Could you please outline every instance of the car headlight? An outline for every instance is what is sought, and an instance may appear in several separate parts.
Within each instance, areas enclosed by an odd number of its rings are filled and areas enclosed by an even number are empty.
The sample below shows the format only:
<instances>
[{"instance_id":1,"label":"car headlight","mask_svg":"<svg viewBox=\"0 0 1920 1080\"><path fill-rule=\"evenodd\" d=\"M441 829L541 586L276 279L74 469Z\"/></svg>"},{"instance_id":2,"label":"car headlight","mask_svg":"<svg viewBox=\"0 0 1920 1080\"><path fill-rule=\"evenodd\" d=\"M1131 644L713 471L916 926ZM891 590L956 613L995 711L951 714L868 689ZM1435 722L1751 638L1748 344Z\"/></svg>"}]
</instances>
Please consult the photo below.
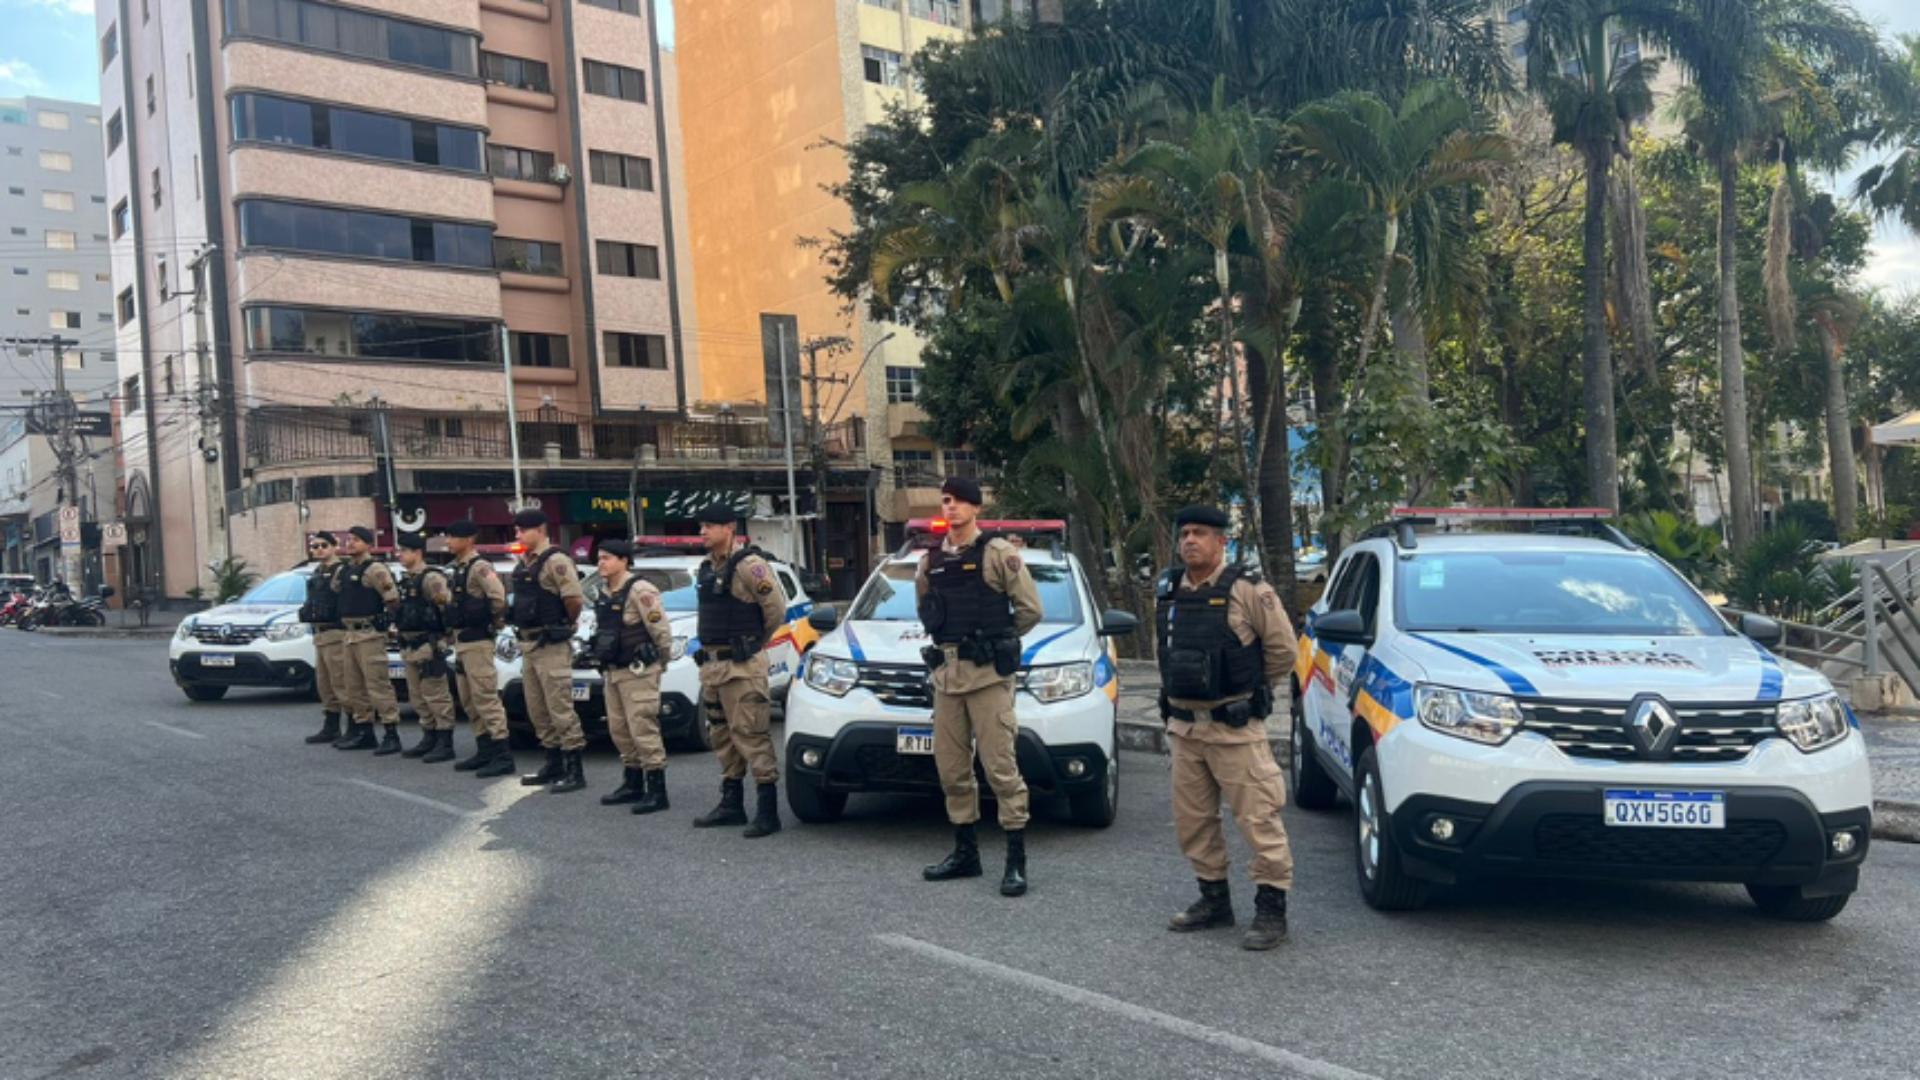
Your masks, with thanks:
<instances>
[{"instance_id":1,"label":"car headlight","mask_svg":"<svg viewBox=\"0 0 1920 1080\"><path fill-rule=\"evenodd\" d=\"M1850 728L1845 708L1836 695L1829 693L1817 697L1780 703L1776 716L1775 726L1802 752L1812 752L1833 745L1846 737Z\"/></svg>"},{"instance_id":2,"label":"car headlight","mask_svg":"<svg viewBox=\"0 0 1920 1080\"><path fill-rule=\"evenodd\" d=\"M195 622L191 619L187 619L182 621L177 630L175 636L176 640L183 641L190 639L194 635L195 627Z\"/></svg>"},{"instance_id":3,"label":"car headlight","mask_svg":"<svg viewBox=\"0 0 1920 1080\"><path fill-rule=\"evenodd\" d=\"M849 660L823 657L813 659L806 665L805 680L807 685L836 697L844 697L859 681L859 670L857 664Z\"/></svg>"},{"instance_id":4,"label":"car headlight","mask_svg":"<svg viewBox=\"0 0 1920 1080\"><path fill-rule=\"evenodd\" d=\"M517 641L511 632L503 632L496 638L495 651L496 658L502 662L511 663L519 660L521 656L521 650Z\"/></svg>"},{"instance_id":5,"label":"car headlight","mask_svg":"<svg viewBox=\"0 0 1920 1080\"><path fill-rule=\"evenodd\" d=\"M1030 668L1021 676L1020 687L1044 703L1066 700L1090 693L1094 689L1093 666L1090 662L1081 661L1071 663Z\"/></svg>"},{"instance_id":6,"label":"car headlight","mask_svg":"<svg viewBox=\"0 0 1920 1080\"><path fill-rule=\"evenodd\" d=\"M1419 683L1415 692L1415 711L1421 723L1428 728L1453 736L1489 745L1502 745L1521 727L1524 719L1520 708L1514 698L1501 694L1467 691Z\"/></svg>"},{"instance_id":7,"label":"car headlight","mask_svg":"<svg viewBox=\"0 0 1920 1080\"><path fill-rule=\"evenodd\" d=\"M283 642L296 640L309 636L310 628L307 624L294 620L286 620L278 623L269 624L265 633L266 640L273 642Z\"/></svg>"},{"instance_id":8,"label":"car headlight","mask_svg":"<svg viewBox=\"0 0 1920 1080\"><path fill-rule=\"evenodd\" d=\"M669 662L678 661L686 655L689 639L688 635L673 635Z\"/></svg>"}]
</instances>

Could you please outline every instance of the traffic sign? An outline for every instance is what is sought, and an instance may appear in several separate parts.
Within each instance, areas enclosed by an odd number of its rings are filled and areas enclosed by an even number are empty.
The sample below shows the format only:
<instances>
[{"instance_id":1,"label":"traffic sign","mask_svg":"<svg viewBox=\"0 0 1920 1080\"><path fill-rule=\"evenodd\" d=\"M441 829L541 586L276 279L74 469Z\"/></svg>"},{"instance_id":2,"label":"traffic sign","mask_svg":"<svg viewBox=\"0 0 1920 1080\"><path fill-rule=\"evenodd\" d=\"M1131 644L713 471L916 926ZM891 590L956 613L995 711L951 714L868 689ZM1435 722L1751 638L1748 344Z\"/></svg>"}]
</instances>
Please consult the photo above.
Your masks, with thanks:
<instances>
[{"instance_id":1,"label":"traffic sign","mask_svg":"<svg viewBox=\"0 0 1920 1080\"><path fill-rule=\"evenodd\" d=\"M81 531L79 521L62 521L60 525L60 536L63 547L78 547L81 542Z\"/></svg>"},{"instance_id":2,"label":"traffic sign","mask_svg":"<svg viewBox=\"0 0 1920 1080\"><path fill-rule=\"evenodd\" d=\"M76 505L70 505L59 508L58 520L63 523L77 523L80 519L80 508Z\"/></svg>"},{"instance_id":3,"label":"traffic sign","mask_svg":"<svg viewBox=\"0 0 1920 1080\"><path fill-rule=\"evenodd\" d=\"M118 522L110 522L103 525L102 540L104 546L111 547L118 547L125 546L128 538L126 524Z\"/></svg>"}]
</instances>

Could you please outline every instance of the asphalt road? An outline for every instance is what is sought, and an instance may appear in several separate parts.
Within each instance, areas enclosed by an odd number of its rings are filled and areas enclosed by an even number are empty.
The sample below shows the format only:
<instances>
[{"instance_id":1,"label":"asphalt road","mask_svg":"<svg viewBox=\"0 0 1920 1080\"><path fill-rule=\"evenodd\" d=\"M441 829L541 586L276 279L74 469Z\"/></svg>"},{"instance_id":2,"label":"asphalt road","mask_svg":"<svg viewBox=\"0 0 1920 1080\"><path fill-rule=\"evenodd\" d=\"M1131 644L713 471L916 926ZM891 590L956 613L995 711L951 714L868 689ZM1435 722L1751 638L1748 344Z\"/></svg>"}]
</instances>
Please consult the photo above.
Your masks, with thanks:
<instances>
[{"instance_id":1,"label":"asphalt road","mask_svg":"<svg viewBox=\"0 0 1920 1080\"><path fill-rule=\"evenodd\" d=\"M1120 823L1101 833L1074 828L1053 808L1031 830L1032 894L1004 901L987 880L926 885L918 869L943 853L949 834L931 801L856 798L845 822L753 841L688 825L712 803L718 771L708 756L675 754L669 773L675 808L647 819L597 805L618 774L608 753L588 759L589 792L560 798L411 761L305 747L317 707L283 696L236 693L220 704L189 704L171 684L159 642L60 641L0 631L0 819L6 827L0 910L0 1077L1186 1077L1910 1077L1915 1075L1920 847L1876 845L1855 903L1833 924L1798 927L1761 918L1737 888L1508 882L1451 892L1423 913L1387 918L1362 907L1353 881L1348 816L1287 810L1299 867L1291 942L1274 954L1243 953L1236 932L1175 936L1162 928L1194 887L1172 838L1163 761L1127 754ZM1251 887L1237 880L1242 922L1251 916ZM982 842L997 862L1001 836L986 828Z\"/></svg>"}]
</instances>

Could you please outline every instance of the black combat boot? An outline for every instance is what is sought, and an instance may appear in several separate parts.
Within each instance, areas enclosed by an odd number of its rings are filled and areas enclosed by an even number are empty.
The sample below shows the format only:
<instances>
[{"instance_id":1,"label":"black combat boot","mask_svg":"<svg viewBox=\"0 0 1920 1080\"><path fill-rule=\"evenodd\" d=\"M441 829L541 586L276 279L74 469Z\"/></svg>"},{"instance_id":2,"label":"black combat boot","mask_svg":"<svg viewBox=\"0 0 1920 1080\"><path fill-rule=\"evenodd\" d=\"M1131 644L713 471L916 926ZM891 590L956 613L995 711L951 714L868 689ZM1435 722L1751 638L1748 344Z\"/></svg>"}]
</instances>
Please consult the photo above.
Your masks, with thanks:
<instances>
[{"instance_id":1,"label":"black combat boot","mask_svg":"<svg viewBox=\"0 0 1920 1080\"><path fill-rule=\"evenodd\" d=\"M385 756L402 753L402 744L398 732L397 724L389 724L384 726L384 732L374 756Z\"/></svg>"},{"instance_id":2,"label":"black combat boot","mask_svg":"<svg viewBox=\"0 0 1920 1080\"><path fill-rule=\"evenodd\" d=\"M1258 886L1256 896L1256 915L1241 943L1244 949L1259 951L1272 949L1285 942L1288 936L1287 915L1287 892L1272 886L1263 884Z\"/></svg>"},{"instance_id":3,"label":"black combat boot","mask_svg":"<svg viewBox=\"0 0 1920 1080\"><path fill-rule=\"evenodd\" d=\"M664 770L649 770L643 772L644 793L640 800L634 804L631 812L635 814L647 814L669 809L669 803L665 780Z\"/></svg>"},{"instance_id":4,"label":"black combat boot","mask_svg":"<svg viewBox=\"0 0 1920 1080\"><path fill-rule=\"evenodd\" d=\"M563 751L563 775L548 787L547 792L551 794L569 793L582 790L586 787L583 769L583 750Z\"/></svg>"},{"instance_id":5,"label":"black combat boot","mask_svg":"<svg viewBox=\"0 0 1920 1080\"><path fill-rule=\"evenodd\" d=\"M559 780L565 775L563 752L557 746L545 749L545 764L535 773L523 775L520 780L523 786L543 786Z\"/></svg>"},{"instance_id":6,"label":"black combat boot","mask_svg":"<svg viewBox=\"0 0 1920 1080\"><path fill-rule=\"evenodd\" d=\"M778 832L782 827L778 809L777 782L766 782L757 784L757 801L756 810L752 821L742 834L745 838L759 838Z\"/></svg>"},{"instance_id":7,"label":"black combat boot","mask_svg":"<svg viewBox=\"0 0 1920 1080\"><path fill-rule=\"evenodd\" d=\"M317 733L307 736L304 741L308 744L315 745L336 742L341 736L340 714L336 711L326 711L323 715L323 726Z\"/></svg>"},{"instance_id":8,"label":"black combat boot","mask_svg":"<svg viewBox=\"0 0 1920 1080\"><path fill-rule=\"evenodd\" d=\"M1235 926L1235 917L1232 907L1229 882L1199 879L1200 898L1187 909L1170 920L1169 930L1183 932Z\"/></svg>"},{"instance_id":9,"label":"black combat boot","mask_svg":"<svg viewBox=\"0 0 1920 1080\"><path fill-rule=\"evenodd\" d=\"M491 740L491 757L478 770L475 775L479 778L490 778L511 776L515 774L516 766L511 752L510 739Z\"/></svg>"},{"instance_id":10,"label":"black combat boot","mask_svg":"<svg viewBox=\"0 0 1920 1080\"><path fill-rule=\"evenodd\" d=\"M747 819L744 809L744 783L742 779L723 779L720 802L711 812L694 820L695 828L708 828L747 824Z\"/></svg>"},{"instance_id":11,"label":"black combat boot","mask_svg":"<svg viewBox=\"0 0 1920 1080\"><path fill-rule=\"evenodd\" d=\"M955 849L941 862L923 868L923 879L929 881L939 881L982 876L983 870L980 860L975 828L972 823L955 827Z\"/></svg>"},{"instance_id":12,"label":"black combat boot","mask_svg":"<svg viewBox=\"0 0 1920 1080\"><path fill-rule=\"evenodd\" d=\"M481 769L493 759L494 753L493 749L494 741L490 736L481 735L476 737L476 751L473 756L457 762L454 767L458 771L473 771Z\"/></svg>"},{"instance_id":13,"label":"black combat boot","mask_svg":"<svg viewBox=\"0 0 1920 1080\"><path fill-rule=\"evenodd\" d=\"M352 723L341 738L332 745L338 750L369 750L379 747L379 741L374 731L375 724Z\"/></svg>"},{"instance_id":14,"label":"black combat boot","mask_svg":"<svg viewBox=\"0 0 1920 1080\"><path fill-rule=\"evenodd\" d=\"M620 786L600 799L602 805L615 805L638 802L643 795L643 774L641 769L629 767L623 769L623 781Z\"/></svg>"},{"instance_id":15,"label":"black combat boot","mask_svg":"<svg viewBox=\"0 0 1920 1080\"><path fill-rule=\"evenodd\" d=\"M1007 850L1005 867L999 892L1006 897L1017 897L1025 894L1028 887L1026 876L1026 853L1023 830L1011 830L1006 832Z\"/></svg>"},{"instance_id":16,"label":"black combat boot","mask_svg":"<svg viewBox=\"0 0 1920 1080\"><path fill-rule=\"evenodd\" d=\"M419 760L426 764L435 764L451 760L457 756L454 747L454 733L452 729L445 729L434 732L438 742Z\"/></svg>"},{"instance_id":17,"label":"black combat boot","mask_svg":"<svg viewBox=\"0 0 1920 1080\"><path fill-rule=\"evenodd\" d=\"M420 758L424 756L437 746L437 732L427 728L423 725L420 732L420 740L415 745L404 750L402 756L406 758Z\"/></svg>"}]
</instances>

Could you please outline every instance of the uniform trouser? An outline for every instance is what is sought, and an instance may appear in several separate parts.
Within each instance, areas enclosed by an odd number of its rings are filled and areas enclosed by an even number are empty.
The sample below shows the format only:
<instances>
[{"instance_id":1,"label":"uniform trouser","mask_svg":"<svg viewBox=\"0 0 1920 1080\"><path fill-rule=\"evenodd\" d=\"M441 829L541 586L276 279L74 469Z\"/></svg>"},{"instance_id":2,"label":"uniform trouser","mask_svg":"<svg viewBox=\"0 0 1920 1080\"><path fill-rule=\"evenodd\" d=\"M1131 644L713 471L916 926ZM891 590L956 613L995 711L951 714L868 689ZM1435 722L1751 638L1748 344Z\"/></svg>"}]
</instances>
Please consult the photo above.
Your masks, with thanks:
<instances>
[{"instance_id":1,"label":"uniform trouser","mask_svg":"<svg viewBox=\"0 0 1920 1080\"><path fill-rule=\"evenodd\" d=\"M1004 830L1023 829L1029 819L1029 791L1018 769L1015 749L1018 727L1014 712L1013 681L1009 679L963 694L934 692L934 747L936 764L945 798L948 817L954 825L971 824L979 819L978 786L974 770L976 745L981 765L998 803L998 821Z\"/></svg>"},{"instance_id":2,"label":"uniform trouser","mask_svg":"<svg viewBox=\"0 0 1920 1080\"><path fill-rule=\"evenodd\" d=\"M316 658L315 671L315 687L325 712L344 712L349 706L348 662L345 647L345 631L340 629L318 630L314 636Z\"/></svg>"},{"instance_id":3,"label":"uniform trouser","mask_svg":"<svg viewBox=\"0 0 1920 1080\"><path fill-rule=\"evenodd\" d=\"M667 759L659 725L661 672L655 667L642 674L637 674L626 668L616 668L607 673L605 690L609 733L618 750L624 767L655 771L666 769Z\"/></svg>"},{"instance_id":4,"label":"uniform trouser","mask_svg":"<svg viewBox=\"0 0 1920 1080\"><path fill-rule=\"evenodd\" d=\"M465 710L476 737L488 737L504 742L508 737L507 719L504 705L499 696L497 671L493 663L494 643L490 640L457 643L455 650L459 671L455 679L461 705Z\"/></svg>"},{"instance_id":5,"label":"uniform trouser","mask_svg":"<svg viewBox=\"0 0 1920 1080\"><path fill-rule=\"evenodd\" d=\"M403 649L402 656L409 697L423 730L451 731L456 723L452 695L445 673L429 675L424 670L432 664L434 656L432 645Z\"/></svg>"},{"instance_id":6,"label":"uniform trouser","mask_svg":"<svg viewBox=\"0 0 1920 1080\"><path fill-rule=\"evenodd\" d=\"M770 699L764 667L758 674L741 674L703 688L703 701L713 747L726 779L741 780L750 769L756 782L761 784L776 783L778 770L769 732Z\"/></svg>"},{"instance_id":7,"label":"uniform trouser","mask_svg":"<svg viewBox=\"0 0 1920 1080\"><path fill-rule=\"evenodd\" d=\"M572 650L569 642L524 644L523 691L529 716L543 748L570 751L584 750L585 740L572 698Z\"/></svg>"},{"instance_id":8,"label":"uniform trouser","mask_svg":"<svg viewBox=\"0 0 1920 1080\"><path fill-rule=\"evenodd\" d=\"M1285 801L1282 774L1265 739L1226 742L1210 740L1201 733L1207 722L1196 724L1194 736L1170 735L1172 765L1172 798L1175 830L1181 847L1198 878L1215 882L1228 879L1229 861L1220 811L1223 794L1243 837L1253 854L1250 871L1253 882L1286 890L1292 887L1293 865L1289 841L1278 814Z\"/></svg>"},{"instance_id":9,"label":"uniform trouser","mask_svg":"<svg viewBox=\"0 0 1920 1080\"><path fill-rule=\"evenodd\" d=\"M344 652L349 703L355 724L380 723L394 727L400 722L398 704L392 685L386 654L387 635L385 631L372 629L348 629L344 634Z\"/></svg>"}]
</instances>

